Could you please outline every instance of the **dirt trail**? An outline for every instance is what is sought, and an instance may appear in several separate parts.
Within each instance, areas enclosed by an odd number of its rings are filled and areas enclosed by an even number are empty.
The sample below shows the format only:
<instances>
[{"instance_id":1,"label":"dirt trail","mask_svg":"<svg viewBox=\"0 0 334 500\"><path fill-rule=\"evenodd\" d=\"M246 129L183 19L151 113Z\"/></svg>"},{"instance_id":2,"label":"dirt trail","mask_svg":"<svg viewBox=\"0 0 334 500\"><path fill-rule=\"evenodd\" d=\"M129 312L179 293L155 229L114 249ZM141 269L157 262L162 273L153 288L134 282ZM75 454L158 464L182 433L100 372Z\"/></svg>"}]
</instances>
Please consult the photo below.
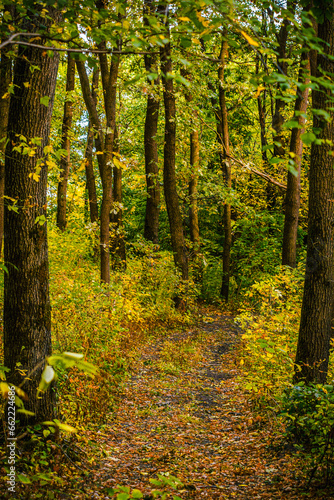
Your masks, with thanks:
<instances>
[{"instance_id":1,"label":"dirt trail","mask_svg":"<svg viewBox=\"0 0 334 500\"><path fill-rule=\"evenodd\" d=\"M100 442L104 443L106 457L94 473L93 483L86 487L90 498L111 498L108 489L120 484L140 489L149 500L152 487L148 480L160 473L168 473L179 478L185 485L178 494L181 499L292 499L306 498L304 494L297 489L299 485L289 464L289 457L282 452L277 457L268 447L271 439L270 430L254 417L248 404L246 396L239 391L236 377L238 372L234 346L239 340L241 332L230 316L216 314L206 318L199 328L157 339L145 348L140 361L125 391L123 400L112 424L99 435ZM333 498L308 493L307 498Z\"/></svg>"}]
</instances>

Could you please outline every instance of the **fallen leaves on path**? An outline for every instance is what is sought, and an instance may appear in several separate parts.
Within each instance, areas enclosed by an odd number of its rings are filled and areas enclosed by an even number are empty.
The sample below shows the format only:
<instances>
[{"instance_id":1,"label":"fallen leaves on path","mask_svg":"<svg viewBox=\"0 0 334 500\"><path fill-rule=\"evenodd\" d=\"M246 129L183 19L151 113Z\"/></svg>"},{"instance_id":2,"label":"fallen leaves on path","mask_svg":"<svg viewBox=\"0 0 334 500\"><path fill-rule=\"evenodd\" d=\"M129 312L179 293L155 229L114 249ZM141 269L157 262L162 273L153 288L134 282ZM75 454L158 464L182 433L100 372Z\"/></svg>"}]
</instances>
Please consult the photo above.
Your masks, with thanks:
<instances>
[{"instance_id":1,"label":"fallen leaves on path","mask_svg":"<svg viewBox=\"0 0 334 500\"><path fill-rule=\"evenodd\" d=\"M206 318L197 329L157 339L145 347L113 421L98 435L105 457L81 491L94 498L109 498L111 489L117 485L124 485L139 489L149 498L152 487L148 480L161 473L173 475L180 479L185 486L177 494L183 499L283 499L320 498L327 499L334 498L325 493L301 490L302 482L297 460L280 448L276 454L273 444L272 426L259 416L254 415L245 394L237 383L238 365L236 346L241 334L240 329L234 324L231 316L216 314ZM181 362L187 345L190 358Z\"/></svg>"}]
</instances>

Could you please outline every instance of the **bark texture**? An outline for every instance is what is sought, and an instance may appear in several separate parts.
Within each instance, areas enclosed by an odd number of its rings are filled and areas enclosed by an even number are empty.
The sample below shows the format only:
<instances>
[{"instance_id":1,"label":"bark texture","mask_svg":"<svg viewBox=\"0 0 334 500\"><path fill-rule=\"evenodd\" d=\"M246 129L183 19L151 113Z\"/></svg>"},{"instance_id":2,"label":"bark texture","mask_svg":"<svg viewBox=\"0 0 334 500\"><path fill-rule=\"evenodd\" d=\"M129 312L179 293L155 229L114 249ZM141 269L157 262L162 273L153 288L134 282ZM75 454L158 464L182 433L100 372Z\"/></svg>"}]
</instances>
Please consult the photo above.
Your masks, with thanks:
<instances>
[{"instance_id":1,"label":"bark texture","mask_svg":"<svg viewBox=\"0 0 334 500\"><path fill-rule=\"evenodd\" d=\"M160 48L163 90L165 111L165 132L164 155L164 192L168 215L170 228L171 238L175 264L181 272L183 280L188 280L188 257L184 239L184 235L181 214L179 205L176 185L175 162L176 121L176 112L175 97L173 87L173 80L167 74L172 72L171 47L170 42Z\"/></svg>"},{"instance_id":2,"label":"bark texture","mask_svg":"<svg viewBox=\"0 0 334 500\"><path fill-rule=\"evenodd\" d=\"M220 54L220 66L218 70L219 86L219 99L221 115L221 144L222 148L221 157L224 180L225 185L227 189L231 189L231 167L229 158L230 154L229 140L228 119L224 86L224 73L225 63L228 53L228 43L226 39L226 29L223 34L224 38L222 42ZM231 205L225 202L223 215L224 231L223 260L223 271L221 292L221 296L227 303L229 296L230 264L230 259L232 240L231 211Z\"/></svg>"},{"instance_id":3,"label":"bark texture","mask_svg":"<svg viewBox=\"0 0 334 500\"><path fill-rule=\"evenodd\" d=\"M126 252L124 236L123 216L122 193L122 169L120 165L116 167L115 162L113 169L113 200L112 209L110 214L111 230L111 244L110 248L112 260L112 269L124 271L126 270ZM113 156L118 159L120 152L118 130L116 126L115 132Z\"/></svg>"},{"instance_id":4,"label":"bark texture","mask_svg":"<svg viewBox=\"0 0 334 500\"><path fill-rule=\"evenodd\" d=\"M145 166L147 193L144 234L145 239L157 244L159 243L159 233L160 188L159 181L158 158L158 147L156 138L157 134L160 102L158 94L159 80L159 76L152 81L147 80L148 88L147 107L145 123L144 139L145 155ZM157 72L157 56L154 54L144 54L145 70L149 73ZM152 0L145 0L144 11L144 23L148 25L147 16L155 15L155 9Z\"/></svg>"},{"instance_id":5,"label":"bark texture","mask_svg":"<svg viewBox=\"0 0 334 500\"><path fill-rule=\"evenodd\" d=\"M301 91L297 90L297 98L295 102L295 113L293 118L298 124L298 128L293 128L291 133L290 148L291 157L294 159L294 167L296 174L288 170L287 183L287 188L285 200L285 215L283 236L282 257L282 264L292 267L296 267L297 234L300 202L300 183L302 152L303 146L301 136L304 132L305 117L299 114L301 113L305 114L307 109L309 89L308 87ZM310 66L309 57L307 52L302 52L298 83L308 84L310 81Z\"/></svg>"},{"instance_id":6,"label":"bark texture","mask_svg":"<svg viewBox=\"0 0 334 500\"><path fill-rule=\"evenodd\" d=\"M90 118L89 122L87 138L87 144L85 154L86 189L88 194L89 206L90 221L93 223L98 220L98 206L96 188L93 160L94 132L93 125ZM98 87L99 75L99 71L95 70L93 73L91 95L96 107L97 100L96 91Z\"/></svg>"},{"instance_id":7,"label":"bark texture","mask_svg":"<svg viewBox=\"0 0 334 500\"><path fill-rule=\"evenodd\" d=\"M4 228L4 200L5 178L5 160L4 155L6 147L7 129L9 112L10 96L8 89L12 79L12 60L8 55L9 45L1 50L0 69L0 257L2 253L2 248Z\"/></svg>"},{"instance_id":8,"label":"bark texture","mask_svg":"<svg viewBox=\"0 0 334 500\"><path fill-rule=\"evenodd\" d=\"M49 420L53 418L55 409L55 393L51 388L41 397L37 399L37 390L44 365L45 358L51 354L51 315L49 295L49 282L47 232L47 223L35 223L37 217L46 215L47 167L43 162L38 183L32 176L36 169L36 162L43 158L43 148L47 145L48 140L58 64L57 53L51 59L40 50L32 47L20 47L14 66L14 84L15 92L11 97L8 126L8 136L9 140L6 150L6 172L5 195L16 201L17 211L10 209L11 202L5 209L4 252L8 271L5 275L4 310L4 364L9 368L8 381L18 386L22 384L29 398L24 407L36 413L32 420ZM24 155L14 147L19 143L22 134L28 141L32 138L41 138L41 145L36 147L36 154L32 156ZM40 103L40 96L48 96L50 99L48 107ZM49 7L49 13L54 19L57 15L55 10ZM31 65L38 66L40 70L30 71ZM44 18L41 22L51 24L51 20ZM27 81L30 85L24 86Z\"/></svg>"},{"instance_id":9,"label":"bark texture","mask_svg":"<svg viewBox=\"0 0 334 500\"><path fill-rule=\"evenodd\" d=\"M192 113L194 117L191 121L190 144L190 159L191 173L188 190L189 194L189 220L190 238L193 244L193 256L196 257L200 250L200 238L198 214L198 205L197 201L198 193L198 179L199 157L200 148L199 141L199 134L194 122L197 117L197 111L194 109ZM189 104L194 100L191 92L187 92L184 97ZM191 75L186 71L182 71L182 75L191 79Z\"/></svg>"},{"instance_id":10,"label":"bark texture","mask_svg":"<svg viewBox=\"0 0 334 500\"><path fill-rule=\"evenodd\" d=\"M67 61L67 69L66 92L64 107L63 122L62 127L61 148L66 151L66 155L61 157L60 166L61 167L60 174L60 180L58 184L57 203L57 227L62 231L66 230L67 220L66 208L67 202L67 187L70 168L70 133L72 124L73 112L73 97L70 93L74 91L75 85L75 61L68 52Z\"/></svg>"},{"instance_id":11,"label":"bark texture","mask_svg":"<svg viewBox=\"0 0 334 500\"><path fill-rule=\"evenodd\" d=\"M333 147L334 132L331 90L325 87L321 87L313 92L313 108L327 111L331 115L331 120L327 122L323 117L315 114L313 121L314 127L321 130L319 138L325 141L330 141L330 144L324 142L319 145L312 144L309 178L309 216L306 270L299 336L296 357L296 367L294 381L298 382L305 379L306 383L315 382L322 383L326 381L329 357L330 339L332 335L332 320L334 293L334 251L333 247L334 229L334 175L332 151ZM324 53L317 56L317 76L333 72L331 59L334 55L334 29L333 18L327 20L325 11L323 23L318 26L318 37L325 42L323 46Z\"/></svg>"}]
</instances>

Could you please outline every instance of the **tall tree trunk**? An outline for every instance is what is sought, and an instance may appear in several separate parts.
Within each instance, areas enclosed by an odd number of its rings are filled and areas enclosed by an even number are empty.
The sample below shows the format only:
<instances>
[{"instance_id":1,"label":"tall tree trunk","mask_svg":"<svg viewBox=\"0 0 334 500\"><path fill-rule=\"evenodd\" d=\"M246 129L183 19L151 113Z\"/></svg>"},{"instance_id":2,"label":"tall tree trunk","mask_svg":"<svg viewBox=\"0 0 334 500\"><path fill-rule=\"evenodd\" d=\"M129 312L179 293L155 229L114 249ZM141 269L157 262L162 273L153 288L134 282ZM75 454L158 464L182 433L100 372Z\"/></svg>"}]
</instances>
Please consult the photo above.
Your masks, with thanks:
<instances>
[{"instance_id":1,"label":"tall tree trunk","mask_svg":"<svg viewBox=\"0 0 334 500\"><path fill-rule=\"evenodd\" d=\"M227 189L231 189L231 168L229 158L230 153L229 142L228 117L225 97L224 82L224 74L225 62L228 55L228 43L226 39L227 33L226 29L224 29L220 55L220 60L221 62L218 70L219 86L219 99L221 115L222 143L222 151L221 155L224 178L224 182ZM231 210L231 205L225 202L223 219L224 223L224 235L223 258L223 271L221 292L221 296L227 303L229 296L230 264L230 257L232 241Z\"/></svg>"},{"instance_id":2,"label":"tall tree trunk","mask_svg":"<svg viewBox=\"0 0 334 500\"><path fill-rule=\"evenodd\" d=\"M261 151L262 159L264 167L268 167L268 159L267 154L266 147L268 143L266 133L266 90L264 87L263 91L263 95L261 91L257 97L258 112L260 129L261 147ZM259 74L260 57L256 57L256 74Z\"/></svg>"},{"instance_id":3,"label":"tall tree trunk","mask_svg":"<svg viewBox=\"0 0 334 500\"><path fill-rule=\"evenodd\" d=\"M144 235L145 239L151 241L157 245L159 241L159 236L158 232L159 228L160 194L158 163L158 147L156 138L158 127L159 112L160 100L157 94L159 85L159 76L153 80L147 80L148 86L147 109L146 113L144 137L145 155L145 166L147 193ZM154 54L144 54L145 68L148 73L157 72L157 56ZM155 14L156 10L153 4L152 0L145 0L144 7L144 23L148 26L147 16L151 16Z\"/></svg>"},{"instance_id":4,"label":"tall tree trunk","mask_svg":"<svg viewBox=\"0 0 334 500\"><path fill-rule=\"evenodd\" d=\"M168 215L174 259L175 264L182 274L183 280L188 280L188 258L185 244L181 214L179 205L176 185L175 162L176 121L176 112L175 97L172 78L168 78L168 74L172 74L171 44L169 42L160 48L161 64L164 102L165 110L165 132L164 155L164 192Z\"/></svg>"},{"instance_id":5,"label":"tall tree trunk","mask_svg":"<svg viewBox=\"0 0 334 500\"><path fill-rule=\"evenodd\" d=\"M290 148L290 155L294 161L294 168L296 173L288 171L286 196L285 201L285 213L282 254L282 264L292 267L296 267L296 257L297 235L300 201L300 180L301 170L302 150L303 146L301 136L304 131L303 129L305 122L305 115L307 108L309 88L305 88L303 91L297 90L297 98L295 102L295 111L293 120L298 122L298 128L293 128L291 133ZM298 82L307 85L310 81L310 67L309 56L307 52L303 52L301 58Z\"/></svg>"},{"instance_id":6,"label":"tall tree trunk","mask_svg":"<svg viewBox=\"0 0 334 500\"><path fill-rule=\"evenodd\" d=\"M190 202L189 213L190 237L193 244L193 252L195 256L199 253L200 249L200 238L198 214L198 205L197 201L198 193L198 178L199 156L199 135L197 129L193 129L190 135L190 154L191 176L189 183L189 198Z\"/></svg>"},{"instance_id":7,"label":"tall tree trunk","mask_svg":"<svg viewBox=\"0 0 334 500\"><path fill-rule=\"evenodd\" d=\"M98 133L95 137L95 142L97 153L98 160L103 192L100 220L100 242L101 254L100 271L101 283L110 284L110 254L109 250L110 238L110 213L112 205L112 156L114 136L116 111L116 84L118 75L119 61L119 55L113 56L109 69L107 55L99 53L99 57L104 97L104 102L106 118L106 133L104 138L101 124L93 97L91 93L87 73L83 61L76 61L79 76L84 98L91 122ZM105 47L103 41L98 47L102 49Z\"/></svg>"},{"instance_id":8,"label":"tall tree trunk","mask_svg":"<svg viewBox=\"0 0 334 500\"><path fill-rule=\"evenodd\" d=\"M32 420L49 420L54 417L55 407L55 392L51 389L37 398L37 390L46 357L51 354L51 312L49 296L49 280L47 234L47 223L43 221L46 215L47 191L47 169L44 159L43 149L48 143L58 64L58 56L56 52L50 59L42 50L32 47L20 47L14 66L14 93L11 97L8 126L8 139L5 166L6 171L5 188L5 195L16 202L17 212L8 206L5 210L4 243L4 250L8 271L5 275L4 296L4 365L11 370L7 376L8 382L17 386L23 383L23 389L29 398L25 405L28 410L36 412ZM35 145L35 156L24 155L15 149L22 134L28 140L41 137L41 145ZM57 18L57 12L52 8L48 8L50 19L44 16L42 23L50 26L52 21ZM40 99L42 95L50 98L48 106L41 104ZM27 18L26 22L31 24L30 32L37 21ZM33 174L37 173L40 167L39 182L34 179ZM32 71L32 65L40 69ZM37 216L43 218L36 221Z\"/></svg>"},{"instance_id":9,"label":"tall tree trunk","mask_svg":"<svg viewBox=\"0 0 334 500\"><path fill-rule=\"evenodd\" d=\"M8 89L12 79L12 59L8 56L9 46L8 46L1 49L0 70L0 255L1 257L4 229L4 200L5 178L5 160L4 155L6 147L7 129L9 112L10 96Z\"/></svg>"},{"instance_id":10,"label":"tall tree trunk","mask_svg":"<svg viewBox=\"0 0 334 500\"><path fill-rule=\"evenodd\" d=\"M200 239L198 215L198 206L197 202L198 190L198 179L199 157L200 146L199 145L199 135L195 122L197 118L197 110L192 111L193 118L191 121L190 144L190 160L191 172L188 189L189 195L189 220L190 236L193 246L193 256L196 257L200 250ZM188 103L192 103L193 97L190 91L185 93L185 98ZM184 70L181 70L182 76L187 77L191 80L192 78L188 71Z\"/></svg>"},{"instance_id":11,"label":"tall tree trunk","mask_svg":"<svg viewBox=\"0 0 334 500\"><path fill-rule=\"evenodd\" d=\"M334 131L331 88L320 85L318 90L312 91L313 97L312 108L316 110L324 110L331 116L330 120L326 122L323 116L315 114L313 120L314 129L320 130L318 137L323 142L319 144L312 143L309 177L309 212L307 258L303 300L296 358L295 382L301 381L322 383L326 381L329 357L330 341L332 334L332 320L334 292L334 175L332 149L333 149ZM326 16L326 6L321 6L323 21L318 28L318 37L324 41L322 54L317 55L317 77L332 73L332 60L334 56L334 26L333 15L329 20ZM333 2L327 7L333 7Z\"/></svg>"},{"instance_id":12,"label":"tall tree trunk","mask_svg":"<svg viewBox=\"0 0 334 500\"><path fill-rule=\"evenodd\" d=\"M285 150L286 146L283 131L284 118L283 113L287 102L283 98L282 84L277 84L277 94L275 100L275 109L272 118L272 127L274 131L274 135L273 139L274 143L274 156L277 157L283 158L285 154ZM276 36L278 47L277 62L278 72L282 75L287 75L288 63L287 64L286 48L288 37L288 29L291 21L285 17L282 22L280 29ZM268 183L266 188L267 200L267 206L270 211L276 207L278 191L274 184ZM296 4L295 0L288 0L287 7L293 14Z\"/></svg>"},{"instance_id":13,"label":"tall tree trunk","mask_svg":"<svg viewBox=\"0 0 334 500\"><path fill-rule=\"evenodd\" d=\"M60 180L58 185L57 204L57 227L62 231L66 230L67 220L66 208L67 202L67 187L70 168L70 132L72 124L73 112L73 97L71 94L75 88L75 61L68 52L67 61L67 69L66 92L62 129L61 148L66 151L66 155L61 157L60 164Z\"/></svg>"},{"instance_id":14,"label":"tall tree trunk","mask_svg":"<svg viewBox=\"0 0 334 500\"><path fill-rule=\"evenodd\" d=\"M93 152L94 136L93 125L91 119L89 121L87 139L87 144L85 154L86 190L87 189L89 204L90 221L93 223L98 220L98 205L96 189L95 177L93 163ZM96 107L97 102L96 89L98 88L99 72L97 69L93 73L91 95Z\"/></svg>"},{"instance_id":15,"label":"tall tree trunk","mask_svg":"<svg viewBox=\"0 0 334 500\"><path fill-rule=\"evenodd\" d=\"M116 166L115 161L113 169L113 204L110 216L111 227L112 229L111 244L112 266L112 270L118 270L125 271L126 267L126 252L124 236L123 218L122 195L122 170L121 166ZM116 126L114 140L114 149L113 154L116 159L118 159L120 151L119 143L118 130Z\"/></svg>"}]
</instances>

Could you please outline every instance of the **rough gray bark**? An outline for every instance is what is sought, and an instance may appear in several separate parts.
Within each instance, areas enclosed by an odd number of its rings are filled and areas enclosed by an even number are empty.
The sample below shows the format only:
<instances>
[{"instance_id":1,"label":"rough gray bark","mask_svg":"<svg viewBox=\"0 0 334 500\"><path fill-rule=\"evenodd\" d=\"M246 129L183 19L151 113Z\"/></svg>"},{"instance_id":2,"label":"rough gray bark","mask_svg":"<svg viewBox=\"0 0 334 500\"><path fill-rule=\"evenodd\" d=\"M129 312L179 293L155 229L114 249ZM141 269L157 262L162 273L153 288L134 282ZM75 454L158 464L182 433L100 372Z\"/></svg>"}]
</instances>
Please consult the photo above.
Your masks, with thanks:
<instances>
[{"instance_id":1,"label":"rough gray bark","mask_svg":"<svg viewBox=\"0 0 334 500\"><path fill-rule=\"evenodd\" d=\"M331 116L330 121L325 121L323 117L315 114L313 120L314 128L320 129L319 138L323 141L321 145L312 143L309 177L309 215L307 257L303 299L296 357L295 384L303 379L307 383L322 383L326 381L329 359L330 339L332 335L332 320L334 292L334 175L332 149L334 137L334 131L331 89L321 87L313 92L312 109L326 110ZM324 53L317 56L317 77L333 72L332 59L334 55L334 25L333 16L330 20L326 18L325 7L322 5L324 21L318 27L318 37L324 41L323 48Z\"/></svg>"},{"instance_id":2,"label":"rough gray bark","mask_svg":"<svg viewBox=\"0 0 334 500\"><path fill-rule=\"evenodd\" d=\"M6 379L18 387L21 383L29 398L25 405L27 409L36 413L32 420L49 420L53 418L55 409L55 393L51 388L41 397L37 399L37 390L46 357L51 354L51 313L49 295L49 282L47 232L47 224L36 222L36 218L46 215L47 168L43 160L43 148L47 145L48 141L58 65L58 56L50 57L44 55L42 50L31 47L20 47L14 66L14 93L11 97L8 126L8 139L5 164L6 173L5 186L5 195L16 201L17 211L10 209L11 202L5 209L4 230L4 252L9 274L5 273L4 300L4 365L10 369ZM41 138L41 144L36 147L36 154L32 156L25 155L14 149L20 141L20 134L29 140L33 138ZM38 182L32 177L41 159L40 177ZM50 100L48 106L40 103L40 96L48 96ZM57 12L49 7L49 15L56 19ZM30 71L31 65L38 66L40 70ZM51 24L51 20L43 18L43 23ZM27 81L30 85L24 86Z\"/></svg>"}]
</instances>

